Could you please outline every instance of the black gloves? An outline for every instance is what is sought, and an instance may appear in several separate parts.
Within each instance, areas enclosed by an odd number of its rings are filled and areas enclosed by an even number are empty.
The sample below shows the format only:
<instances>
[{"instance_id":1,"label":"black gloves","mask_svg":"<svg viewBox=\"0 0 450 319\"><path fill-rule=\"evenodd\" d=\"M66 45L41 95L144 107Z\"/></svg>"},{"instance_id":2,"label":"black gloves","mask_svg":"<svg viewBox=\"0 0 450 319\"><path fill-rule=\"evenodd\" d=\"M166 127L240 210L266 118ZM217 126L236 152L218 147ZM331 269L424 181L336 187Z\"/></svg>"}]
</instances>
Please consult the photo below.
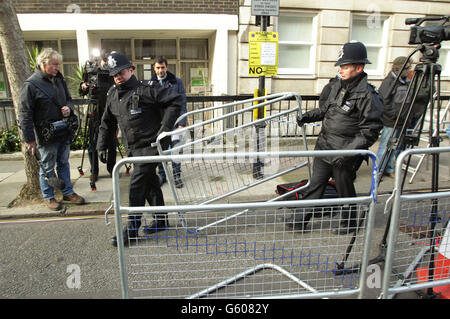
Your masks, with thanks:
<instances>
[{"instance_id":1,"label":"black gloves","mask_svg":"<svg viewBox=\"0 0 450 319\"><path fill-rule=\"evenodd\" d=\"M107 162L107 150L99 150L98 153L99 159L102 163L106 164Z\"/></svg>"},{"instance_id":2,"label":"black gloves","mask_svg":"<svg viewBox=\"0 0 450 319\"><path fill-rule=\"evenodd\" d=\"M303 114L299 114L297 117L297 123L301 128L306 122L307 124L307 119L305 115Z\"/></svg>"},{"instance_id":3,"label":"black gloves","mask_svg":"<svg viewBox=\"0 0 450 319\"><path fill-rule=\"evenodd\" d=\"M171 136L167 136L160 140L160 143L163 150L168 150L171 144Z\"/></svg>"}]
</instances>

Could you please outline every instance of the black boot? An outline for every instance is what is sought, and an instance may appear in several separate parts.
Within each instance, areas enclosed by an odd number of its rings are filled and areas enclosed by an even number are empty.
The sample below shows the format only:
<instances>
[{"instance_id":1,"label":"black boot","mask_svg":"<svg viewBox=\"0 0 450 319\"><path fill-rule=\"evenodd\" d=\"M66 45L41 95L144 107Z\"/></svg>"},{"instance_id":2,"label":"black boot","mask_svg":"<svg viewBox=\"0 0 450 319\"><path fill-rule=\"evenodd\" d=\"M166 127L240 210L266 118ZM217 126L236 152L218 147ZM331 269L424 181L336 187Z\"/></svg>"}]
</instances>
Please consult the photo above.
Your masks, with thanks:
<instances>
[{"instance_id":1,"label":"black boot","mask_svg":"<svg viewBox=\"0 0 450 319\"><path fill-rule=\"evenodd\" d=\"M184 184L181 178L180 174L174 174L174 180L176 189L177 188L183 188L184 186Z\"/></svg>"},{"instance_id":2,"label":"black boot","mask_svg":"<svg viewBox=\"0 0 450 319\"><path fill-rule=\"evenodd\" d=\"M124 246L127 247L133 241L131 240L135 240L139 237L138 234L139 229L141 222L140 220L129 220L123 230L123 238ZM117 236L114 236L111 240L111 244L116 247L117 247L118 243Z\"/></svg>"},{"instance_id":3,"label":"black boot","mask_svg":"<svg viewBox=\"0 0 450 319\"><path fill-rule=\"evenodd\" d=\"M166 214L164 215L155 215L154 220L151 225L148 226L144 228L144 233L148 234L154 234L154 233L166 230L169 226L169 222Z\"/></svg>"}]
</instances>

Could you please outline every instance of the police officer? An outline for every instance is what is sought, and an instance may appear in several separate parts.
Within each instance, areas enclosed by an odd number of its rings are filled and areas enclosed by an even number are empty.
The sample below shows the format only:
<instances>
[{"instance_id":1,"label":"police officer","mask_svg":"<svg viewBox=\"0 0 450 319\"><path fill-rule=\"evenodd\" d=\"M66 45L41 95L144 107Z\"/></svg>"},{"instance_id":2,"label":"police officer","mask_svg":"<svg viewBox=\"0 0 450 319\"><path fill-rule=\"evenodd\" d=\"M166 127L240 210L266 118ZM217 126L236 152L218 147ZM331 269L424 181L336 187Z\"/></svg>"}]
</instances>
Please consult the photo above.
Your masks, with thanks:
<instances>
[{"instance_id":1,"label":"police officer","mask_svg":"<svg viewBox=\"0 0 450 319\"><path fill-rule=\"evenodd\" d=\"M108 57L108 65L110 69L110 75L114 77L115 84L108 90L106 108L100 125L97 146L101 162L106 162L106 154L107 142L111 135L115 134L118 125L121 129L123 141L129 157L136 156L153 156L158 154L156 147L152 146L159 134L165 131L171 131L179 113L183 101L181 96L173 90L160 86L158 82L138 81L134 74L134 67L124 55L118 52L111 52ZM136 163L131 176L129 190L129 207L144 206L146 197L151 194L149 205L164 206L164 200L156 170L157 163ZM133 215L129 215L128 220L123 232L125 245L129 245L129 239L138 237L138 231L141 224L141 213ZM166 229L169 225L166 213L154 215L154 222L144 231L149 234ZM112 244L117 247L117 238L113 236ZM163 148L167 147L167 141L163 139Z\"/></svg>"},{"instance_id":2,"label":"police officer","mask_svg":"<svg viewBox=\"0 0 450 319\"><path fill-rule=\"evenodd\" d=\"M322 127L315 146L315 150L338 150L367 149L376 142L382 127L381 119L383 108L382 100L373 86L367 82L367 75L364 71L364 65L371 62L367 59L367 52L363 43L357 42L350 42L343 45L335 66L339 66L339 76L332 80L321 95L326 97L321 98L322 102L318 108L299 115L297 119L298 126L302 126L306 123L319 121L323 121ZM317 199L322 197L326 188L328 181L331 177L335 179L338 197L355 197L356 193L353 182L362 159L358 156L345 157L341 156L329 157L315 158L313 164L313 173L309 187L303 193L303 199ZM356 230L356 208L351 205L342 209L340 228L335 230L335 234L346 234ZM287 220L287 225L298 230L304 230L313 212L302 213L296 213Z\"/></svg>"}]
</instances>

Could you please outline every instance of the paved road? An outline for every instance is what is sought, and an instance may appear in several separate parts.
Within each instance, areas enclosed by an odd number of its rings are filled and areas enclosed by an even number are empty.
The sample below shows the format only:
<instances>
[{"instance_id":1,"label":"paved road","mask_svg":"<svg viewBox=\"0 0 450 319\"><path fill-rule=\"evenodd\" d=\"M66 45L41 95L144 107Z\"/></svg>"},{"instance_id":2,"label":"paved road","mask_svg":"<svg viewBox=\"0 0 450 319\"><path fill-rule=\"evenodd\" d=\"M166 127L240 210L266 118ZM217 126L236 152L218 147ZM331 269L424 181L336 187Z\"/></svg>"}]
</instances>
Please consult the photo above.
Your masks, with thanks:
<instances>
[{"instance_id":1,"label":"paved road","mask_svg":"<svg viewBox=\"0 0 450 319\"><path fill-rule=\"evenodd\" d=\"M0 298L100 298L105 299L122 298L119 273L119 265L117 249L110 245L109 240L114 234L114 222L111 218L111 224L107 227L103 216L83 216L85 217L45 218L36 218L18 221L8 220L0 220L1 263L0 272ZM372 247L372 258L378 254L378 245L383 234L386 216L381 213L382 208L379 204L376 220L376 229ZM365 298L374 299L379 296L380 290L373 288L368 290ZM403 298L419 298L415 293L397 296Z\"/></svg>"},{"instance_id":2,"label":"paved road","mask_svg":"<svg viewBox=\"0 0 450 319\"><path fill-rule=\"evenodd\" d=\"M2 244L0 250L1 259L0 276L0 298L121 298L119 275L119 267L117 250L109 244L109 239L114 233L113 226L106 227L104 219L91 219L71 221L62 220L56 221L49 221L45 219L35 219L19 223L0 224L0 240ZM78 286L74 277L79 266L80 281Z\"/></svg>"}]
</instances>

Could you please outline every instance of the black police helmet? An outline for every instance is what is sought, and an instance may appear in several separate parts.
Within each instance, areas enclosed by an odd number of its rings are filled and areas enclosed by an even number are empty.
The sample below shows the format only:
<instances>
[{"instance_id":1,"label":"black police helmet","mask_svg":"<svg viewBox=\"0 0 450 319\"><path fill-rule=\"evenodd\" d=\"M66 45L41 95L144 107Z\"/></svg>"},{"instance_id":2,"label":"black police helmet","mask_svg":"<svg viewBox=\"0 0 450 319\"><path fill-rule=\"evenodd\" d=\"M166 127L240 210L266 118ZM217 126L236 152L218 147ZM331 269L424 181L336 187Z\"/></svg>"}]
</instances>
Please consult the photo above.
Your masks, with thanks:
<instances>
[{"instance_id":1,"label":"black police helmet","mask_svg":"<svg viewBox=\"0 0 450 319\"><path fill-rule=\"evenodd\" d=\"M135 68L134 67L131 63L126 57L126 56L116 51L112 51L107 57L107 64L109 68L109 75L112 76L116 75L124 69L131 67Z\"/></svg>"},{"instance_id":2,"label":"black police helmet","mask_svg":"<svg viewBox=\"0 0 450 319\"><path fill-rule=\"evenodd\" d=\"M344 44L339 52L338 60L334 65L337 66L348 64L372 64L367 58L367 51L365 45L360 42L352 41Z\"/></svg>"}]
</instances>

